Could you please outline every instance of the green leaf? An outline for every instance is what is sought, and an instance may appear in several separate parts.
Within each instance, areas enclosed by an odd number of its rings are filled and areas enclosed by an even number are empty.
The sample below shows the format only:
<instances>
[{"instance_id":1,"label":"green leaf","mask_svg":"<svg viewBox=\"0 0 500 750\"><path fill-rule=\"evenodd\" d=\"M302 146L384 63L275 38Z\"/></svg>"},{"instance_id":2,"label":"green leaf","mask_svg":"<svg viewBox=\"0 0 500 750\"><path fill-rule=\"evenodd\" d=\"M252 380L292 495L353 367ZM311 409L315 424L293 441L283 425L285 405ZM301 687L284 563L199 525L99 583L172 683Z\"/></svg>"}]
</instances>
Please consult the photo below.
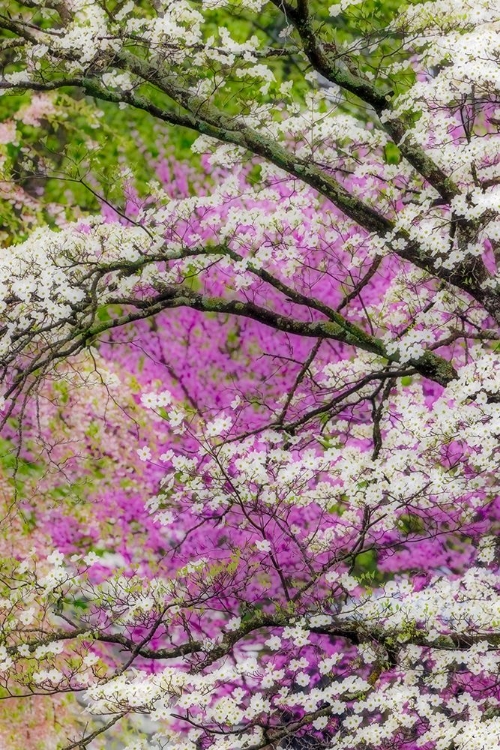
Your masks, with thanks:
<instances>
[{"instance_id":1,"label":"green leaf","mask_svg":"<svg viewBox=\"0 0 500 750\"><path fill-rule=\"evenodd\" d=\"M390 142L385 145L384 150L384 160L386 164L395 165L399 164L401 160L401 153L399 149L395 144Z\"/></svg>"}]
</instances>

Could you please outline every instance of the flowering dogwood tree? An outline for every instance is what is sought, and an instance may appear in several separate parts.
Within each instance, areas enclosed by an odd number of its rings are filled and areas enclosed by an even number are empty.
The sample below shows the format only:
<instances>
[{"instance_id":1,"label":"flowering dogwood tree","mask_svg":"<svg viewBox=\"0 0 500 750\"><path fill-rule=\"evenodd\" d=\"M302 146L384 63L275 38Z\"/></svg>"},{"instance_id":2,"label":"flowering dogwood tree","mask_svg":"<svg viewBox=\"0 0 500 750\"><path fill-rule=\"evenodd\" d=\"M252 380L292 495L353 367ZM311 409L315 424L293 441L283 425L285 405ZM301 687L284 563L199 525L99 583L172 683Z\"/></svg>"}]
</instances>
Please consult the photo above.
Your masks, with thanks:
<instances>
[{"instance_id":1,"label":"flowering dogwood tree","mask_svg":"<svg viewBox=\"0 0 500 750\"><path fill-rule=\"evenodd\" d=\"M0 261L0 374L3 385L2 507L5 518L0 585L0 697L8 703L53 696L63 725L42 741L64 749L105 746L118 736L130 749L401 748L432 750L494 749L500 745L500 574L498 561L500 393L500 213L499 6L494 0L453 0L393 5L345 0L327 9L312 0L189 0L114 3L95 0L12 0L0 14L3 102L27 96L0 129L10 227ZM133 190L133 165L122 170L123 202L108 201L97 171L84 183L101 210L58 210L49 180L77 180L62 157L22 139L26 127L61 128L73 107L85 113L99 164L101 121L128 124L139 113L165 142L147 160L154 177L143 190ZM197 133L192 165L166 157L168 130ZM23 202L27 215L24 236L12 237ZM61 708L64 694L81 695L81 707ZM41 182L36 198L26 175Z\"/></svg>"}]
</instances>

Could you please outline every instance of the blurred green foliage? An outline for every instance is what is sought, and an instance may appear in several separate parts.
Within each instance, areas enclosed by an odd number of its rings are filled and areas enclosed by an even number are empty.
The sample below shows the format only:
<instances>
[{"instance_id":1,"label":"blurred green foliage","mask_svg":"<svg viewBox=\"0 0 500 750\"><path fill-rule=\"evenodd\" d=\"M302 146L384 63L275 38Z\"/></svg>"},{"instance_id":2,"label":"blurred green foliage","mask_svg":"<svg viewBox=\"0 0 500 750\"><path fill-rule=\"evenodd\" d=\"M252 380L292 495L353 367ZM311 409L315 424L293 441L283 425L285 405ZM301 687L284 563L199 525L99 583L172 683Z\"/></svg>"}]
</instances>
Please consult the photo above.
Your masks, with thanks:
<instances>
[{"instance_id":1,"label":"blurred green foliage","mask_svg":"<svg viewBox=\"0 0 500 750\"><path fill-rule=\"evenodd\" d=\"M41 222L52 224L99 211L101 198L125 212L127 191L133 190L141 199L150 194L150 181L155 178L155 161L166 153L176 160L197 166L200 158L190 150L197 134L184 128L167 126L142 111L85 97L78 90L67 88L49 94L54 103L54 112L43 119L37 127L23 123L23 113L36 93L4 94L0 100L0 124L15 119L18 137L11 143L0 145L0 181L20 187L39 204L31 209L32 221L26 222L26 206L9 199L0 201L0 230L6 243L22 240L33 224ZM293 81L293 105L306 107L306 95L318 86L327 85L321 78L312 82L304 77L312 68L299 50L297 32L287 33L287 18L270 2L259 14L251 13L236 0L226 8L203 12L206 19L204 34L225 45L218 29L226 28L237 42L242 42L254 35L269 49L288 48L290 55L265 58L275 77L268 91L262 91L262 81L251 77L237 77L233 70L217 66L193 69L189 57L174 70L185 86L203 78L224 77L225 87L215 90L212 100L229 114L246 115L257 105L273 105L268 116L280 118L290 105L279 91L283 82ZM329 13L330 3L311 0L310 7L314 26L329 53L341 56L349 49L351 64L356 70L369 75L375 87L400 92L413 82L413 71L405 70L388 77L385 72L388 63L401 58L400 39L387 29L391 21L409 3L396 0L366 0L333 17ZM340 111L353 112L358 118L373 119L373 114L353 96L348 95L336 105ZM43 26L58 25L56 12L40 12L36 7L30 9L30 20ZM145 84L140 90L155 105L172 108L165 95ZM4 71L19 70L14 53L1 52L0 65ZM27 10L21 1L7 0L4 12L15 18ZM150 17L154 12L152 2L138 0L133 13ZM385 156L387 163L397 164L400 157L397 148L388 147ZM102 0L110 16L122 3ZM130 47L139 56L144 55L142 47ZM0 38L9 38L11 32L1 31ZM333 106L327 100L324 109Z\"/></svg>"}]
</instances>

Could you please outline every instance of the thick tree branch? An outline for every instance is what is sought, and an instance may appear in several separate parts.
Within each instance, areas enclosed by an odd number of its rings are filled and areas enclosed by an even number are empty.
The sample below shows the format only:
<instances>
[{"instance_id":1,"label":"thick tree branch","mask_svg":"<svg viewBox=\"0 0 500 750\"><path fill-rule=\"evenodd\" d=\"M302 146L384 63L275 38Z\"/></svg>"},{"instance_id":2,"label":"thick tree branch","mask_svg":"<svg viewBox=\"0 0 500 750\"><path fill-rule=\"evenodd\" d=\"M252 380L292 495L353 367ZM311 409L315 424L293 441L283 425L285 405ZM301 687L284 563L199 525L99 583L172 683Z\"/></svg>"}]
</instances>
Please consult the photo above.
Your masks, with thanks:
<instances>
[{"instance_id":1,"label":"thick tree branch","mask_svg":"<svg viewBox=\"0 0 500 750\"><path fill-rule=\"evenodd\" d=\"M273 4L291 20L301 39L304 51L311 65L325 78L341 88L355 95L364 102L372 107L379 116L391 110L392 92L383 93L377 90L369 80L359 73L354 73L342 59L342 55L325 47L314 27L314 21L310 14L307 0L298 0L296 7L282 0L272 0ZM458 187L413 139L404 137L408 132L408 128L400 117L392 117L382 122L383 127L397 145L405 159L437 190L442 198L448 203L461 192Z\"/></svg>"},{"instance_id":2,"label":"thick tree branch","mask_svg":"<svg viewBox=\"0 0 500 750\"><path fill-rule=\"evenodd\" d=\"M143 318L155 314L158 310L186 306L203 312L226 313L252 319L276 329L287 333L316 338L329 338L381 356L391 362L400 362L399 353L389 354L381 340L368 334L339 315L335 321L321 321L307 322L279 314L250 302L211 297L176 287L168 287L150 300L138 300L134 298L120 297L110 300L108 304L131 305L142 311ZM408 365L413 367L422 375L444 386L456 377L456 373L450 362L428 351L421 358L409 360ZM106 321L88 330L87 335L92 338L112 326L121 324L118 319L110 323Z\"/></svg>"},{"instance_id":3,"label":"thick tree branch","mask_svg":"<svg viewBox=\"0 0 500 750\"><path fill-rule=\"evenodd\" d=\"M13 84L0 81L0 88L35 88L39 90L78 85L89 95L109 101L127 103L171 125L187 127L200 133L243 148L267 160L289 174L305 182L327 198L345 214L368 232L374 233L383 238L396 254L425 271L465 291L482 304L495 319L500 323L500 299L497 291L485 285L490 275L480 258L462 262L452 269L445 268L426 253L417 242L410 240L401 232L393 239L394 223L344 188L336 179L316 165L289 152L279 143L246 126L238 119L225 114L201 97L181 87L165 72L128 52L120 52L114 62L121 68L137 75L145 81L157 87L188 112L183 114L162 109L140 96L127 92L108 92L92 78L70 78L44 83L24 81ZM393 240L403 240L393 248Z\"/></svg>"}]
</instances>

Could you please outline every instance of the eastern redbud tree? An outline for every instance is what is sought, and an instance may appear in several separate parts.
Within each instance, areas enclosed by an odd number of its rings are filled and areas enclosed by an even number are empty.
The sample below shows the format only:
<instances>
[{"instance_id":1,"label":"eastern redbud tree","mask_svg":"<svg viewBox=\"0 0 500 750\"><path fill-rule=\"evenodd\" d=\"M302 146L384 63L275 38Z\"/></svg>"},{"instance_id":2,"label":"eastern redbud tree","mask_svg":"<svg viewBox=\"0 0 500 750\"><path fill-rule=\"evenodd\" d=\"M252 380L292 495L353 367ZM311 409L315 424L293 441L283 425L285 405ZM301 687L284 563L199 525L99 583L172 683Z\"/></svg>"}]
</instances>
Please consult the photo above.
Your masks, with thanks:
<instances>
[{"instance_id":1,"label":"eastern redbud tree","mask_svg":"<svg viewBox=\"0 0 500 750\"><path fill-rule=\"evenodd\" d=\"M0 13L0 86L6 111L0 126L2 249L0 260L0 376L2 380L0 630L0 691L5 717L19 711L14 733L4 740L10 748L176 748L180 750L336 749L491 750L500 746L500 484L500 8L496 0L444 0L394 3L348 0L327 7L318 0L7 0ZM24 705L40 711L35 729Z\"/></svg>"}]
</instances>

